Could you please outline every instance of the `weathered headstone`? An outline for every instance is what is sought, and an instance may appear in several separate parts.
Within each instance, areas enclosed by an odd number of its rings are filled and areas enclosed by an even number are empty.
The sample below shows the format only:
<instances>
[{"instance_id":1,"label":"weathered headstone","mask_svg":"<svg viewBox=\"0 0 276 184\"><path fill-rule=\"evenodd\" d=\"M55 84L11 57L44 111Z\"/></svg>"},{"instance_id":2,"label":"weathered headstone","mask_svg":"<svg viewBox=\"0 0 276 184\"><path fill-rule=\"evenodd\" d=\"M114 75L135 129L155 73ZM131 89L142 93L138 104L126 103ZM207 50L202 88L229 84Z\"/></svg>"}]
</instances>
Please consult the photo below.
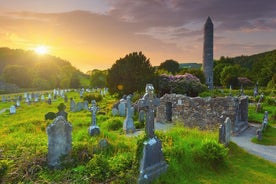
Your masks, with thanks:
<instances>
[{"instance_id":1,"label":"weathered headstone","mask_svg":"<svg viewBox=\"0 0 276 184\"><path fill-rule=\"evenodd\" d=\"M83 110L84 104L83 106L83 102L79 102L77 103L77 107L76 111L78 112L82 110Z\"/></svg>"},{"instance_id":2,"label":"weathered headstone","mask_svg":"<svg viewBox=\"0 0 276 184\"><path fill-rule=\"evenodd\" d=\"M83 108L84 110L88 110L88 101L86 99L83 103Z\"/></svg>"},{"instance_id":3,"label":"weathered headstone","mask_svg":"<svg viewBox=\"0 0 276 184\"><path fill-rule=\"evenodd\" d=\"M2 102L6 102L6 96L2 96Z\"/></svg>"},{"instance_id":4,"label":"weathered headstone","mask_svg":"<svg viewBox=\"0 0 276 184\"><path fill-rule=\"evenodd\" d=\"M16 102L16 106L19 107L20 107L20 102L19 98Z\"/></svg>"},{"instance_id":5,"label":"weathered headstone","mask_svg":"<svg viewBox=\"0 0 276 184\"><path fill-rule=\"evenodd\" d=\"M144 123L145 121L145 111L144 110L140 110L139 113L138 117L138 121L141 123Z\"/></svg>"},{"instance_id":6,"label":"weathered headstone","mask_svg":"<svg viewBox=\"0 0 276 184\"><path fill-rule=\"evenodd\" d=\"M262 140L262 135L266 128L268 124L268 111L265 111L264 118L263 116L263 121L261 126L258 130L257 128L256 135L257 133L257 138L258 140Z\"/></svg>"},{"instance_id":7,"label":"weathered headstone","mask_svg":"<svg viewBox=\"0 0 276 184\"><path fill-rule=\"evenodd\" d=\"M135 128L134 123L132 116L133 116L134 109L131 105L131 97L129 94L127 97L127 104L126 102L127 110L127 114L123 124L123 129L127 134L129 133L133 133L135 132Z\"/></svg>"},{"instance_id":8,"label":"weathered headstone","mask_svg":"<svg viewBox=\"0 0 276 184\"><path fill-rule=\"evenodd\" d=\"M112 115L115 116L119 115L119 112L117 108L113 107L112 110Z\"/></svg>"},{"instance_id":9,"label":"weathered headstone","mask_svg":"<svg viewBox=\"0 0 276 184\"><path fill-rule=\"evenodd\" d=\"M76 106L75 102L71 97L70 100L70 110L71 112L75 112L76 107L74 106Z\"/></svg>"},{"instance_id":10,"label":"weathered headstone","mask_svg":"<svg viewBox=\"0 0 276 184\"><path fill-rule=\"evenodd\" d=\"M155 136L154 131L154 108L159 105L159 99L155 97L154 92L154 88L152 84L147 84L146 87L146 92L142 99L139 100L139 110L140 108L146 111L146 125L145 132L146 130L147 140L142 144L144 144L142 156L142 158L140 161L140 170L139 174L138 183L141 184L148 183L158 176L166 171L168 166L167 165L164 159L164 157L162 151L162 144L160 140Z\"/></svg>"},{"instance_id":11,"label":"weathered headstone","mask_svg":"<svg viewBox=\"0 0 276 184\"><path fill-rule=\"evenodd\" d=\"M91 118L91 125L88 129L88 131L91 137L92 136L100 134L100 129L96 124L96 115L98 108L95 100L92 100L91 103L92 104L90 108L88 109L90 110L92 115Z\"/></svg>"},{"instance_id":12,"label":"weathered headstone","mask_svg":"<svg viewBox=\"0 0 276 184\"><path fill-rule=\"evenodd\" d=\"M41 101L44 102L45 100L45 96L43 95L41 95Z\"/></svg>"},{"instance_id":13,"label":"weathered headstone","mask_svg":"<svg viewBox=\"0 0 276 184\"><path fill-rule=\"evenodd\" d=\"M220 125L219 130L219 143L224 144L225 146L229 146L228 145L230 141L231 131L231 121L229 117L227 117L225 121Z\"/></svg>"},{"instance_id":14,"label":"weathered headstone","mask_svg":"<svg viewBox=\"0 0 276 184\"><path fill-rule=\"evenodd\" d=\"M66 155L68 155L72 149L72 125L68 122L65 120L63 116L58 116L54 121L53 123L48 126L46 130L48 137L48 165L51 167L56 168L60 166L60 161L61 163L60 157Z\"/></svg>"},{"instance_id":15,"label":"weathered headstone","mask_svg":"<svg viewBox=\"0 0 276 184\"><path fill-rule=\"evenodd\" d=\"M118 104L119 116L126 116L126 101L123 97L120 101L119 106Z\"/></svg>"},{"instance_id":16,"label":"weathered headstone","mask_svg":"<svg viewBox=\"0 0 276 184\"><path fill-rule=\"evenodd\" d=\"M10 105L10 114L15 114L16 112L16 108L13 104L11 107Z\"/></svg>"}]
</instances>

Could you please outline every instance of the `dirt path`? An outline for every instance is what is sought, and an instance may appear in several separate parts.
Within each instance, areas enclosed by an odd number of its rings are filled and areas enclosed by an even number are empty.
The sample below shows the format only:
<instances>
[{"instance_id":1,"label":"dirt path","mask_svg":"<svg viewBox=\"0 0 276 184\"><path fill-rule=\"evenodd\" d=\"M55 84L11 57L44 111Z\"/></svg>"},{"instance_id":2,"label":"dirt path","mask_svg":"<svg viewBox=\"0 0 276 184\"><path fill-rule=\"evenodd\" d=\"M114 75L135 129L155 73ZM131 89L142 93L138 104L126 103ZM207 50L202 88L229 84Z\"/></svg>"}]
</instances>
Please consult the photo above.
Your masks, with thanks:
<instances>
[{"instance_id":1,"label":"dirt path","mask_svg":"<svg viewBox=\"0 0 276 184\"><path fill-rule=\"evenodd\" d=\"M252 124L250 127L238 136L232 137L231 136L231 140L239 146L243 148L250 153L263 158L272 162L276 163L276 146L268 146L257 144L251 142L251 139L256 136L256 131L258 127L256 126L252 126Z\"/></svg>"}]
</instances>

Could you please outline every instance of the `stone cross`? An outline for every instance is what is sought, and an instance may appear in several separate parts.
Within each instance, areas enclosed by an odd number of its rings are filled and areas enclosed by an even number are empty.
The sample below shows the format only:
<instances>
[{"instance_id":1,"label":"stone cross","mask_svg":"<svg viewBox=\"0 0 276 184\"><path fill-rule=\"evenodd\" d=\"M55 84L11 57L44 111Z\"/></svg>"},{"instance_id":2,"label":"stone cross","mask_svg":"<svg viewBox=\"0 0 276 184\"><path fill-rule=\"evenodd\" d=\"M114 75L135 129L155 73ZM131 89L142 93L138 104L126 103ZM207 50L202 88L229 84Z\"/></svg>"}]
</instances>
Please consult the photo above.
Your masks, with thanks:
<instances>
[{"instance_id":1,"label":"stone cross","mask_svg":"<svg viewBox=\"0 0 276 184\"><path fill-rule=\"evenodd\" d=\"M155 97L154 92L154 88L152 84L147 84L145 89L146 93L144 94L143 98L139 100L138 105L139 109L143 109L146 113L146 125L145 129L147 137L149 138L153 138L154 136L154 117L155 107L157 107L160 103L160 99Z\"/></svg>"},{"instance_id":2,"label":"stone cross","mask_svg":"<svg viewBox=\"0 0 276 184\"><path fill-rule=\"evenodd\" d=\"M123 130L127 133L131 133L135 132L135 128L133 119L132 118L134 109L131 105L131 95L128 95L127 97L127 101L126 105L127 107L127 111L126 111L127 113L126 118L123 125Z\"/></svg>"},{"instance_id":3,"label":"stone cross","mask_svg":"<svg viewBox=\"0 0 276 184\"><path fill-rule=\"evenodd\" d=\"M91 125L88 129L88 131L91 136L95 135L100 134L100 129L96 124L96 115L98 108L95 100L92 100L91 103L92 104L90 108L89 106L89 110L92 114L91 121Z\"/></svg>"}]
</instances>

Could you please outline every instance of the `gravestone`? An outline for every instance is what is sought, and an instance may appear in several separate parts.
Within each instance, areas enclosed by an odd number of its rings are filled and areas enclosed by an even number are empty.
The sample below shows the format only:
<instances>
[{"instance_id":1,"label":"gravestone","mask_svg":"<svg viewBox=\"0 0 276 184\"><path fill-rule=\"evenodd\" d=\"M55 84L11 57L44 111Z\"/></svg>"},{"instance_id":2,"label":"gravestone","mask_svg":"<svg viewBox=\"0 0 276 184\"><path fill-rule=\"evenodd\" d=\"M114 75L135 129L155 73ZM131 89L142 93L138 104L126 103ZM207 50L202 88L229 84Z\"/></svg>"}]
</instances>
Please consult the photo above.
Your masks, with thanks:
<instances>
[{"instance_id":1,"label":"gravestone","mask_svg":"<svg viewBox=\"0 0 276 184\"><path fill-rule=\"evenodd\" d=\"M47 101L50 106L52 102L51 98L50 97L48 100L49 101Z\"/></svg>"},{"instance_id":2,"label":"gravestone","mask_svg":"<svg viewBox=\"0 0 276 184\"><path fill-rule=\"evenodd\" d=\"M19 98L16 102L16 107L20 107L20 101Z\"/></svg>"},{"instance_id":3,"label":"gravestone","mask_svg":"<svg viewBox=\"0 0 276 184\"><path fill-rule=\"evenodd\" d=\"M77 107L76 111L78 112L82 110L83 110L84 104L83 106L83 102L79 102L77 103Z\"/></svg>"},{"instance_id":4,"label":"gravestone","mask_svg":"<svg viewBox=\"0 0 276 184\"><path fill-rule=\"evenodd\" d=\"M15 114L16 112L16 108L13 104L11 107L10 105L10 114Z\"/></svg>"},{"instance_id":5,"label":"gravestone","mask_svg":"<svg viewBox=\"0 0 276 184\"><path fill-rule=\"evenodd\" d=\"M83 103L83 108L84 110L88 110L88 101L86 99Z\"/></svg>"},{"instance_id":6,"label":"gravestone","mask_svg":"<svg viewBox=\"0 0 276 184\"><path fill-rule=\"evenodd\" d=\"M2 102L6 102L6 96L2 96Z\"/></svg>"},{"instance_id":7,"label":"gravestone","mask_svg":"<svg viewBox=\"0 0 276 184\"><path fill-rule=\"evenodd\" d=\"M91 103L91 107L89 109L91 112L91 125L88 129L88 131L91 137L92 136L100 134L100 129L96 124L96 115L98 108L95 100L92 100Z\"/></svg>"},{"instance_id":8,"label":"gravestone","mask_svg":"<svg viewBox=\"0 0 276 184\"><path fill-rule=\"evenodd\" d=\"M117 108L113 107L112 110L112 115L115 116L119 115L119 112Z\"/></svg>"},{"instance_id":9,"label":"gravestone","mask_svg":"<svg viewBox=\"0 0 276 184\"><path fill-rule=\"evenodd\" d=\"M71 152L72 148L72 125L68 122L65 120L63 116L58 116L53 122L53 123L48 126L46 130L48 137L48 165L53 168L57 168L60 166L61 162L60 157L63 156L67 155Z\"/></svg>"},{"instance_id":10,"label":"gravestone","mask_svg":"<svg viewBox=\"0 0 276 184\"><path fill-rule=\"evenodd\" d=\"M45 100L45 96L43 95L41 95L41 101L44 102Z\"/></svg>"},{"instance_id":11,"label":"gravestone","mask_svg":"<svg viewBox=\"0 0 276 184\"><path fill-rule=\"evenodd\" d=\"M255 84L257 85L255 85L253 94L255 98L258 94L258 83Z\"/></svg>"},{"instance_id":12,"label":"gravestone","mask_svg":"<svg viewBox=\"0 0 276 184\"><path fill-rule=\"evenodd\" d=\"M144 123L145 121L145 111L144 110L140 110L139 113L138 117L138 121L141 123Z\"/></svg>"},{"instance_id":13,"label":"gravestone","mask_svg":"<svg viewBox=\"0 0 276 184\"><path fill-rule=\"evenodd\" d=\"M74 106L76 106L75 102L71 97L70 100L70 110L71 112L75 112L76 107Z\"/></svg>"},{"instance_id":14,"label":"gravestone","mask_svg":"<svg viewBox=\"0 0 276 184\"><path fill-rule=\"evenodd\" d=\"M119 103L118 108L119 112L119 116L124 116L122 117L126 116L126 100L123 98L122 98Z\"/></svg>"},{"instance_id":15,"label":"gravestone","mask_svg":"<svg viewBox=\"0 0 276 184\"><path fill-rule=\"evenodd\" d=\"M160 102L158 98L155 97L154 92L154 88L152 84L147 84L146 87L146 92L142 99L140 99L138 103L139 109L143 109L146 113L146 128L145 128L147 139L143 144L143 149L142 158L140 161L140 166L139 173L138 184L142 184L151 182L154 178L158 177L158 176L166 171L168 166L167 165L164 159L164 157L162 151L162 142L155 136L154 131L154 112L155 107L159 105Z\"/></svg>"},{"instance_id":16,"label":"gravestone","mask_svg":"<svg viewBox=\"0 0 276 184\"><path fill-rule=\"evenodd\" d=\"M229 146L228 145L230 141L231 133L231 121L229 117L227 117L224 122L220 125L219 130L219 143L224 144L225 146Z\"/></svg>"},{"instance_id":17,"label":"gravestone","mask_svg":"<svg viewBox=\"0 0 276 184\"><path fill-rule=\"evenodd\" d=\"M65 113L66 106L62 103L60 103L58 107L58 111L56 115L57 116L63 116L67 122L68 113L66 111Z\"/></svg>"},{"instance_id":18,"label":"gravestone","mask_svg":"<svg viewBox=\"0 0 276 184\"><path fill-rule=\"evenodd\" d=\"M264 118L263 116L263 121L261 126L258 130L257 128L256 135L257 133L257 138L258 140L262 140L262 135L266 128L268 124L268 111L265 111Z\"/></svg>"},{"instance_id":19,"label":"gravestone","mask_svg":"<svg viewBox=\"0 0 276 184\"><path fill-rule=\"evenodd\" d=\"M127 114L123 124L123 129L127 134L129 133L133 133L135 132L135 128L134 123L132 116L133 116L134 109L131 105L131 97L129 94L127 97L127 104L126 102L127 112L126 110Z\"/></svg>"}]
</instances>

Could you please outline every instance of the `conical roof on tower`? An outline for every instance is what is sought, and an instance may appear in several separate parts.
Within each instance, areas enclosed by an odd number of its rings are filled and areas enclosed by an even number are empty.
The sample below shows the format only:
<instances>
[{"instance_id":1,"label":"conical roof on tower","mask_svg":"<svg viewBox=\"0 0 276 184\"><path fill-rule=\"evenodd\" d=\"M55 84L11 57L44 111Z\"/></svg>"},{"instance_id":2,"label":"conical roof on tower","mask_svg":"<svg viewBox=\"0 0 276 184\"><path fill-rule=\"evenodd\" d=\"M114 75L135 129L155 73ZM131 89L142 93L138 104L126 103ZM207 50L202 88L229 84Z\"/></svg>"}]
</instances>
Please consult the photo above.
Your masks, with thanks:
<instances>
[{"instance_id":1,"label":"conical roof on tower","mask_svg":"<svg viewBox=\"0 0 276 184\"><path fill-rule=\"evenodd\" d=\"M210 17L209 15L206 21L205 26L208 25L213 25L212 21Z\"/></svg>"}]
</instances>

